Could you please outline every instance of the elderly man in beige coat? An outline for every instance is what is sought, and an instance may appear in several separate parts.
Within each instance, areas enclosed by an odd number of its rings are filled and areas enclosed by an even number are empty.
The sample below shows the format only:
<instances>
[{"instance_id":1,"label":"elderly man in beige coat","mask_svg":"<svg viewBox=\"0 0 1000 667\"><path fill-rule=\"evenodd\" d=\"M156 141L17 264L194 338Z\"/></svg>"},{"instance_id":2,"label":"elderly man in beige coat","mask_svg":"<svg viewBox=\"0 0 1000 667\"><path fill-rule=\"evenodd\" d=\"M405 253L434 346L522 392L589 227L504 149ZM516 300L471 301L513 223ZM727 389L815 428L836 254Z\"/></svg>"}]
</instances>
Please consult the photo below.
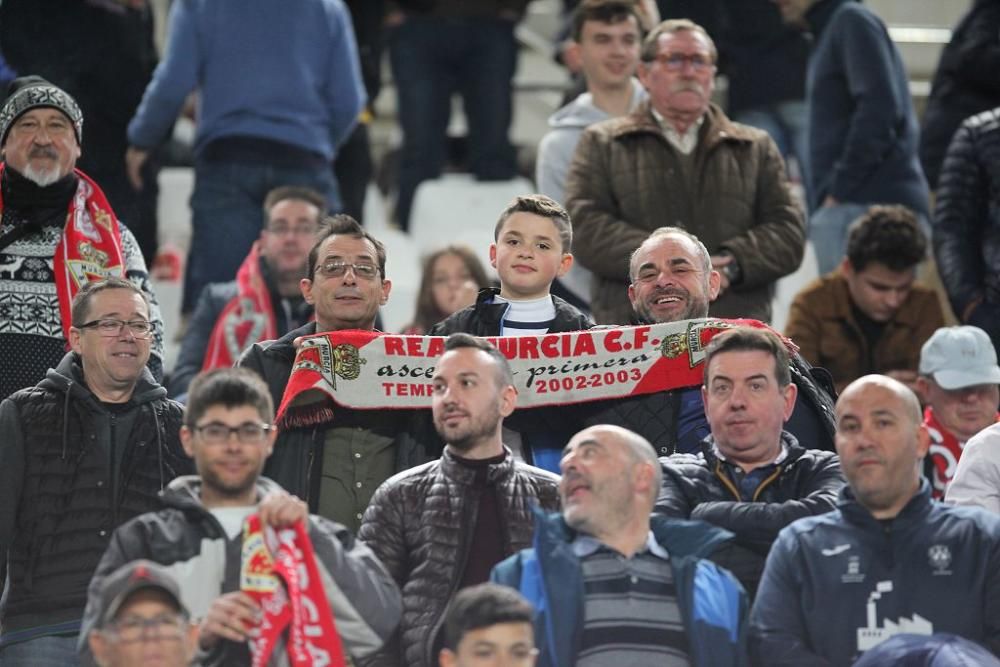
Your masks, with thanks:
<instances>
[{"instance_id":1,"label":"elderly man in beige coat","mask_svg":"<svg viewBox=\"0 0 1000 667\"><path fill-rule=\"evenodd\" d=\"M629 324L634 317L629 304L622 296L627 288L629 256L654 229L666 225L681 227L697 235L710 251L714 268L722 274L721 295L712 305L712 316L770 319L770 303L775 280L796 270L802 258L805 239L803 213L793 199L785 177L782 158L774 142L764 132L732 122L710 100L714 85L716 47L704 29L686 19L663 21L645 40L638 74L651 99L632 114L591 126L581 138L567 180L566 204L574 222L575 256L596 275L592 293L593 316L601 324Z\"/></svg>"}]
</instances>

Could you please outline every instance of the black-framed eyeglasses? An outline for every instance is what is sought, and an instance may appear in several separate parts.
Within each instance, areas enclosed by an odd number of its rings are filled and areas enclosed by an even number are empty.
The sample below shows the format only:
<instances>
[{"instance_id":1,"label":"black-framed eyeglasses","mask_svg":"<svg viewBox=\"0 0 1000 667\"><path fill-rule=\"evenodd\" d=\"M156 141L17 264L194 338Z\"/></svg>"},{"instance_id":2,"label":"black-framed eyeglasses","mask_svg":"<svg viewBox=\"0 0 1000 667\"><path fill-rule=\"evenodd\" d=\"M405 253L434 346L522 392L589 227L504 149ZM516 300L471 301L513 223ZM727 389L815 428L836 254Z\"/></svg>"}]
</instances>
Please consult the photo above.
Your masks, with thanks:
<instances>
[{"instance_id":1,"label":"black-framed eyeglasses","mask_svg":"<svg viewBox=\"0 0 1000 667\"><path fill-rule=\"evenodd\" d=\"M698 72L702 72L707 70L714 66L713 60L709 57L704 56L700 54L692 54L673 53L659 55L651 60L658 62L670 71L678 71L682 70L685 64L690 64L693 70Z\"/></svg>"},{"instance_id":2,"label":"black-framed eyeglasses","mask_svg":"<svg viewBox=\"0 0 1000 667\"><path fill-rule=\"evenodd\" d=\"M353 270L355 277L367 280L372 280L376 278L379 272L379 268L375 265L371 264L360 264L348 263L340 261L331 261L318 265L317 272L326 277L343 277L349 269Z\"/></svg>"},{"instance_id":3,"label":"black-framed eyeglasses","mask_svg":"<svg viewBox=\"0 0 1000 667\"><path fill-rule=\"evenodd\" d=\"M176 613L164 613L151 618L146 618L138 616L127 616L109 623L107 629L120 643L131 643L143 640L177 640L182 637L188 620L184 615Z\"/></svg>"},{"instance_id":4,"label":"black-framed eyeglasses","mask_svg":"<svg viewBox=\"0 0 1000 667\"><path fill-rule=\"evenodd\" d=\"M232 427L220 422L212 422L192 427L207 444L223 444L227 443L231 434L235 434L239 442L243 444L258 444L264 441L268 433L274 429L273 425L264 423L250 422L245 422L237 426Z\"/></svg>"},{"instance_id":5,"label":"black-framed eyeglasses","mask_svg":"<svg viewBox=\"0 0 1000 667\"><path fill-rule=\"evenodd\" d=\"M121 333L124 327L128 328L134 338L139 339L146 339L151 336L153 329L152 323L146 320L140 319L125 321L113 318L100 318L102 319L93 320L76 327L78 329L95 329L99 335L106 337L118 337Z\"/></svg>"}]
</instances>

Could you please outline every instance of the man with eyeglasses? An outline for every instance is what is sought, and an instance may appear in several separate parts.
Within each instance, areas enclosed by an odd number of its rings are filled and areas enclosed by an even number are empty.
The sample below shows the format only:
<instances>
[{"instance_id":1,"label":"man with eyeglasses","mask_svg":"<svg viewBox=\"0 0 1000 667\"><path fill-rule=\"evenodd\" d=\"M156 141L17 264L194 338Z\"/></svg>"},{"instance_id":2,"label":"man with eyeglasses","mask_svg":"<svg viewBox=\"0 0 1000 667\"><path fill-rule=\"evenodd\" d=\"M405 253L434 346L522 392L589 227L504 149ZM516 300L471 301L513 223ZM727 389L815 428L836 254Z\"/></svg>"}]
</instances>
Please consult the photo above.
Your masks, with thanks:
<instances>
[{"instance_id":1,"label":"man with eyeglasses","mask_svg":"<svg viewBox=\"0 0 1000 667\"><path fill-rule=\"evenodd\" d=\"M261 617L270 612L248 593L257 588L253 580L260 554L248 548L247 519L256 514L262 526L285 530L304 521L319 578L316 587L329 604L346 657L356 661L380 648L398 624L400 613L400 593L386 570L369 549L341 525L309 513L305 503L262 475L262 470L275 445L274 408L268 388L256 374L245 369L231 368L206 371L192 381L181 438L185 449L193 458L199 475L176 479L161 495L165 509L145 514L118 528L93 576L84 623L85 632L99 622L108 577L124 563L143 558L158 562L178 577L181 601L200 625L198 665L250 665L249 641L266 630ZM279 664L287 636L283 632L268 664ZM306 576L300 601L315 612L308 599ZM302 554L298 569L307 573L306 554ZM80 650L85 652L89 646L81 639Z\"/></svg>"},{"instance_id":2,"label":"man with eyeglasses","mask_svg":"<svg viewBox=\"0 0 1000 667\"><path fill-rule=\"evenodd\" d=\"M316 191L300 186L283 186L270 191L264 201L263 210L264 225L259 238L232 281L205 285L184 336L174 371L169 376L168 387L169 395L183 401L192 378L201 370L232 366L243 352L253 343L277 338L307 323L314 309L303 299L299 284L307 273L307 256L323 226L326 207L325 199Z\"/></svg>"},{"instance_id":3,"label":"man with eyeglasses","mask_svg":"<svg viewBox=\"0 0 1000 667\"><path fill-rule=\"evenodd\" d=\"M98 184L75 167L81 153L83 115L75 100L63 90L36 75L14 79L0 111L0 309L0 399L42 380L48 369L56 366L67 350L70 337L70 315L74 294L88 281L112 276L126 278L145 292L149 305L148 319L153 323L150 366L158 381L161 375L163 325L141 250L132 232L120 223Z\"/></svg>"},{"instance_id":4,"label":"man with eyeglasses","mask_svg":"<svg viewBox=\"0 0 1000 667\"><path fill-rule=\"evenodd\" d=\"M147 368L153 332L147 295L129 280L113 278L85 284L74 298L69 331L70 350L37 386L16 392L0 404L0 553L6 554L8 575L0 617L0 665L75 664L75 647L91 575L118 524L159 506L158 494L173 479L194 469L179 440L183 408L169 399Z\"/></svg>"},{"instance_id":5,"label":"man with eyeglasses","mask_svg":"<svg viewBox=\"0 0 1000 667\"><path fill-rule=\"evenodd\" d=\"M190 615L182 601L177 582L167 569L151 561L137 560L124 565L107 578L98 600L98 621L87 638L98 667L187 667L195 655L198 627L190 622Z\"/></svg>"},{"instance_id":6,"label":"man with eyeglasses","mask_svg":"<svg viewBox=\"0 0 1000 667\"><path fill-rule=\"evenodd\" d=\"M428 428L423 411L407 410L368 411L338 407L333 421L317 426L283 429L278 437L275 453L268 462L265 474L290 492L306 500L311 510L357 531L374 490L391 475L427 460L421 434ZM296 355L296 338L318 333L352 329L373 331L379 307L387 302L392 284L386 276L386 254L384 245L347 215L337 216L308 254L308 276L299 282L305 301L314 307L315 320L277 339L253 344L237 364L257 372L269 386L274 404L280 404Z\"/></svg>"},{"instance_id":7,"label":"man with eyeglasses","mask_svg":"<svg viewBox=\"0 0 1000 667\"><path fill-rule=\"evenodd\" d=\"M711 304L712 316L770 319L774 281L796 270L804 252L803 216L787 185L782 158L773 140L765 132L730 121L712 101L717 54L713 40L702 27L684 18L661 22L644 40L637 75L651 98L631 114L595 124L583 132L567 177L566 204L574 223L575 257L594 274L590 306L598 324L629 324L634 316L630 304L621 297L626 291L630 255L654 229L668 224L696 234L711 252L712 265L720 274L719 298Z\"/></svg>"}]
</instances>

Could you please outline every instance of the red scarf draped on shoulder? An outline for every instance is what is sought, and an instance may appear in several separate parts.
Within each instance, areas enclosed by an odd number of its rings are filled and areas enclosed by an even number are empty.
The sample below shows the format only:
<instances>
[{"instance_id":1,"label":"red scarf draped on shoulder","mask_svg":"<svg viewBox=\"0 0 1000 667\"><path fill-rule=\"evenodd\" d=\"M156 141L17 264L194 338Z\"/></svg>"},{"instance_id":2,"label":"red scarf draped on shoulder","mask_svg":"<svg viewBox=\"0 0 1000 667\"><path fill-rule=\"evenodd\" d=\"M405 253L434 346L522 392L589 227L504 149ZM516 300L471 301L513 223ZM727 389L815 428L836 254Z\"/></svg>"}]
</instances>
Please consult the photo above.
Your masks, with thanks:
<instances>
[{"instance_id":1,"label":"red scarf draped on shoulder","mask_svg":"<svg viewBox=\"0 0 1000 667\"><path fill-rule=\"evenodd\" d=\"M243 351L255 342L277 338L277 325L268 287L260 268L260 241L254 243L250 252L241 265L236 276L237 294L225 307L216 322L210 337L201 370L233 366Z\"/></svg>"},{"instance_id":2,"label":"red scarf draped on shoulder","mask_svg":"<svg viewBox=\"0 0 1000 667\"><path fill-rule=\"evenodd\" d=\"M933 469L931 482L932 490L932 497L938 500L943 500L946 491L954 476L965 443L960 441L946 428L939 423L931 407L927 406L924 412L924 424L927 428L931 438L931 442L928 454L933 464ZM1000 421L999 413L996 421Z\"/></svg>"},{"instance_id":3,"label":"red scarf draped on shoulder","mask_svg":"<svg viewBox=\"0 0 1000 667\"><path fill-rule=\"evenodd\" d=\"M88 282L114 276L124 278L126 269L120 229L117 218L100 187L80 170L73 170L78 179L77 189L70 203L62 234L53 258L53 267L64 337L68 342L71 323L71 306L73 298L82 286ZM0 194L0 215L3 210L2 192ZM6 165L0 163L0 178Z\"/></svg>"}]
</instances>

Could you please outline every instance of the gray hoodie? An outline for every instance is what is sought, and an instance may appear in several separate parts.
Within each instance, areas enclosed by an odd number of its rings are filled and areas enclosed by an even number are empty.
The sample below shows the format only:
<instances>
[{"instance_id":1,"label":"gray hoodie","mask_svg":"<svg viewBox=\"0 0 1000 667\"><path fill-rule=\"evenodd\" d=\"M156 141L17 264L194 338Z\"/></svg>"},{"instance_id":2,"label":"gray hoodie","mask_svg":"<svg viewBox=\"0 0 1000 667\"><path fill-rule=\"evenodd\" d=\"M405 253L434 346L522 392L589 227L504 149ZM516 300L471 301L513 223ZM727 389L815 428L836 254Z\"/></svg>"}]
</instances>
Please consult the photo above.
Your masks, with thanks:
<instances>
[{"instance_id":1,"label":"gray hoodie","mask_svg":"<svg viewBox=\"0 0 1000 667\"><path fill-rule=\"evenodd\" d=\"M611 115L594 105L592 94L585 92L550 116L549 125L552 129L543 137L539 145L536 167L536 181L538 192L564 204L566 176L578 142L584 130L591 125L609 119ZM561 278L562 285L585 302L590 303L591 272L575 262L569 272ZM629 113L647 99L647 93L638 80L633 78Z\"/></svg>"}]
</instances>

